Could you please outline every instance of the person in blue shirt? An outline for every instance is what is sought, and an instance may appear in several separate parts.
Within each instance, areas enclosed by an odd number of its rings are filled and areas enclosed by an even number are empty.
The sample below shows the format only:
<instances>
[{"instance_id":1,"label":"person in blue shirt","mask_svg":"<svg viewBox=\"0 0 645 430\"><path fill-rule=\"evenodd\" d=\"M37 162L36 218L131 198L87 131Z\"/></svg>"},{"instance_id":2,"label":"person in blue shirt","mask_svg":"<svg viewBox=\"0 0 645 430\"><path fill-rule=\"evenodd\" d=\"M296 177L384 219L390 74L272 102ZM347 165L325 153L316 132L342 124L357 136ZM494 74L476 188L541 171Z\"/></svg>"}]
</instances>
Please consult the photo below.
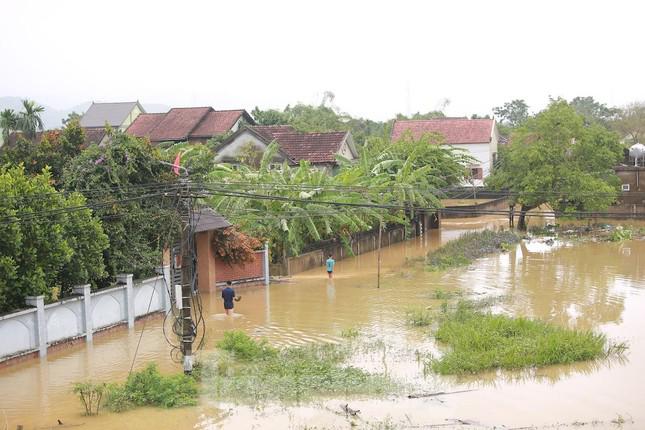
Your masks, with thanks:
<instances>
[{"instance_id":1,"label":"person in blue shirt","mask_svg":"<svg viewBox=\"0 0 645 430\"><path fill-rule=\"evenodd\" d=\"M333 259L331 253L330 255L329 253L328 258L326 261L326 267L329 279L332 279L333 277L333 272L335 264L335 260Z\"/></svg>"},{"instance_id":2,"label":"person in blue shirt","mask_svg":"<svg viewBox=\"0 0 645 430\"><path fill-rule=\"evenodd\" d=\"M227 281L226 284L227 285L222 291L222 297L224 301L224 307L226 315L232 315L234 307L234 301L238 301L242 298L240 296L236 296L234 289L233 290L231 281Z\"/></svg>"}]
</instances>

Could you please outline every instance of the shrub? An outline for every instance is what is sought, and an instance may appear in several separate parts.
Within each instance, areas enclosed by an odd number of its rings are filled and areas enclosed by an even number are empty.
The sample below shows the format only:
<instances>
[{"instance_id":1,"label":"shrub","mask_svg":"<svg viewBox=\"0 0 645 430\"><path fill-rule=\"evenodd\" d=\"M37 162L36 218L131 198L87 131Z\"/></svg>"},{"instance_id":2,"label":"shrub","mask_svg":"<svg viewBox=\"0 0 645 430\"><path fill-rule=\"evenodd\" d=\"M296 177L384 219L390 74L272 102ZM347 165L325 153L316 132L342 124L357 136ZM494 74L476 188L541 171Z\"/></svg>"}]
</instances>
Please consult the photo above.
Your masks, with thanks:
<instances>
[{"instance_id":1,"label":"shrub","mask_svg":"<svg viewBox=\"0 0 645 430\"><path fill-rule=\"evenodd\" d=\"M227 351L233 354L235 358L242 360L253 360L266 358L275 356L278 351L267 344L265 340L255 341L242 331L235 330L225 332L222 340L217 343L217 348Z\"/></svg>"},{"instance_id":2,"label":"shrub","mask_svg":"<svg viewBox=\"0 0 645 430\"><path fill-rule=\"evenodd\" d=\"M138 406L154 406L168 408L196 405L198 393L197 383L194 378L181 374L167 376L160 374L155 364L150 364L145 369L131 374L123 385L115 384L108 387L106 405L113 411L120 412Z\"/></svg>"},{"instance_id":3,"label":"shrub","mask_svg":"<svg viewBox=\"0 0 645 430\"><path fill-rule=\"evenodd\" d=\"M427 326L431 324L433 320L431 312L427 309L423 308L411 308L406 311L406 321L408 325L420 327L423 326Z\"/></svg>"},{"instance_id":4,"label":"shrub","mask_svg":"<svg viewBox=\"0 0 645 430\"><path fill-rule=\"evenodd\" d=\"M78 395L85 409L85 414L89 416L94 415L98 415L99 411L107 385L104 383L95 383L88 381L89 382L75 383L73 387L73 392Z\"/></svg>"}]
</instances>

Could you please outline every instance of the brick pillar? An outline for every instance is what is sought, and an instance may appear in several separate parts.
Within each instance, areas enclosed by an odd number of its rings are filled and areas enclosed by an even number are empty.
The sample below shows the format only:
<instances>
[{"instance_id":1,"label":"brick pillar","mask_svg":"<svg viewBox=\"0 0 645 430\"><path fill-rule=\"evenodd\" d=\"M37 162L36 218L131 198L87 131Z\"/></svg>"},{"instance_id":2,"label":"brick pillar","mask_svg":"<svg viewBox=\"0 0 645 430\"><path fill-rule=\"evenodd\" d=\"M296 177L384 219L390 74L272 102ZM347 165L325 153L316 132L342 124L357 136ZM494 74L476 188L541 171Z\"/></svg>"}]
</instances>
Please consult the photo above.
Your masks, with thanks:
<instances>
[{"instance_id":1,"label":"brick pillar","mask_svg":"<svg viewBox=\"0 0 645 430\"><path fill-rule=\"evenodd\" d=\"M47 353L47 333L46 320L44 306L44 295L38 296L27 296L25 299L27 305L34 306L37 308L37 318L36 320L38 337L39 353L39 357L46 357Z\"/></svg>"},{"instance_id":2,"label":"brick pillar","mask_svg":"<svg viewBox=\"0 0 645 430\"><path fill-rule=\"evenodd\" d=\"M118 283L126 285L125 293L126 303L126 310L128 326L130 328L134 328L135 314L134 300L133 281L133 274L118 274L116 277Z\"/></svg>"},{"instance_id":3,"label":"brick pillar","mask_svg":"<svg viewBox=\"0 0 645 430\"><path fill-rule=\"evenodd\" d=\"M73 289L73 293L83 295L83 314L84 328L86 336L86 339L89 343L93 338L93 328L91 308L91 288L89 284L85 284L87 285L75 286Z\"/></svg>"},{"instance_id":4,"label":"brick pillar","mask_svg":"<svg viewBox=\"0 0 645 430\"><path fill-rule=\"evenodd\" d=\"M216 274L215 255L212 245L211 247L212 231L203 231L195 234L195 240L197 259L197 265L198 289L202 291L208 291L208 289L215 288L216 280Z\"/></svg>"}]
</instances>

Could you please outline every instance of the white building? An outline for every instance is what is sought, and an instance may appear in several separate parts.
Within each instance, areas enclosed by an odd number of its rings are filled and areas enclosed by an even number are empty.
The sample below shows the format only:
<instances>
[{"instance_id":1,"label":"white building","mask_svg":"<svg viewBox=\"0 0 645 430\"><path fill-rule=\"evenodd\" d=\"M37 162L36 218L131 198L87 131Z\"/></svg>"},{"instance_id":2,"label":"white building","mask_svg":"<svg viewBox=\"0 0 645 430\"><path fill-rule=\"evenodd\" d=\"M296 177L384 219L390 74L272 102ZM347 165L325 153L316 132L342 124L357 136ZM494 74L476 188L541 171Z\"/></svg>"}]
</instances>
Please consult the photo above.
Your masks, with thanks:
<instances>
[{"instance_id":1,"label":"white building","mask_svg":"<svg viewBox=\"0 0 645 430\"><path fill-rule=\"evenodd\" d=\"M395 120L392 131L392 142L395 142L403 137L406 133L410 133L413 138L420 139L424 134L437 133L444 137L444 143L466 151L477 161L470 165L473 182L475 186L482 186L486 177L490 174L497 157L497 149L499 138L499 133L494 119L441 118L428 120Z\"/></svg>"}]
</instances>

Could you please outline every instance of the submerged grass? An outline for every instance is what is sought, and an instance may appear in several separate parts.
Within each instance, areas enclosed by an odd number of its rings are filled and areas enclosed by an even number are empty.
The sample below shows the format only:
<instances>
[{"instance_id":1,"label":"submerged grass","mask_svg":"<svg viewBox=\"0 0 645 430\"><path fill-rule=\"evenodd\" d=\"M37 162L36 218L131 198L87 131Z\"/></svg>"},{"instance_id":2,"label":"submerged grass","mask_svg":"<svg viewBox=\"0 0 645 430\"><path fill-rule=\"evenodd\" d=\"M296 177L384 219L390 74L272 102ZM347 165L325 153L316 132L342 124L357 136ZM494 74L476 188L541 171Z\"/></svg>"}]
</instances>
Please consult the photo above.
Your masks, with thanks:
<instances>
[{"instance_id":1,"label":"submerged grass","mask_svg":"<svg viewBox=\"0 0 645 430\"><path fill-rule=\"evenodd\" d=\"M408 325L413 326L419 327L428 326L432 324L433 320L433 313L428 309L420 307L416 307L414 308L410 308L406 310L406 321Z\"/></svg>"},{"instance_id":2,"label":"submerged grass","mask_svg":"<svg viewBox=\"0 0 645 430\"><path fill-rule=\"evenodd\" d=\"M471 263L476 259L492 253L509 250L511 244L519 242L520 238L517 234L511 231L505 231L497 232L490 230L485 230L480 232L472 232L466 233L459 238L449 242L437 250L431 252L427 255L426 262L427 267L431 270L442 270L467 265Z\"/></svg>"},{"instance_id":3,"label":"submerged grass","mask_svg":"<svg viewBox=\"0 0 645 430\"><path fill-rule=\"evenodd\" d=\"M201 373L206 391L219 400L234 401L255 404L259 402L275 400L296 402L320 396L379 395L384 394L395 386L386 375L373 374L345 364L351 352L347 345L329 344L317 344L277 349L257 341L240 331L231 331L224 334L224 340L217 344L219 350L214 359L202 364Z\"/></svg>"},{"instance_id":4,"label":"submerged grass","mask_svg":"<svg viewBox=\"0 0 645 430\"><path fill-rule=\"evenodd\" d=\"M564 364L601 358L613 353L621 353L625 348L612 348L604 335L588 331L573 330L552 325L544 322L482 312L464 303L460 303L455 311L447 313L440 321L436 335L437 340L449 346L449 351L439 358L431 358L429 364L433 371L442 374L465 374L494 369L517 369L558 364Z\"/></svg>"}]
</instances>

